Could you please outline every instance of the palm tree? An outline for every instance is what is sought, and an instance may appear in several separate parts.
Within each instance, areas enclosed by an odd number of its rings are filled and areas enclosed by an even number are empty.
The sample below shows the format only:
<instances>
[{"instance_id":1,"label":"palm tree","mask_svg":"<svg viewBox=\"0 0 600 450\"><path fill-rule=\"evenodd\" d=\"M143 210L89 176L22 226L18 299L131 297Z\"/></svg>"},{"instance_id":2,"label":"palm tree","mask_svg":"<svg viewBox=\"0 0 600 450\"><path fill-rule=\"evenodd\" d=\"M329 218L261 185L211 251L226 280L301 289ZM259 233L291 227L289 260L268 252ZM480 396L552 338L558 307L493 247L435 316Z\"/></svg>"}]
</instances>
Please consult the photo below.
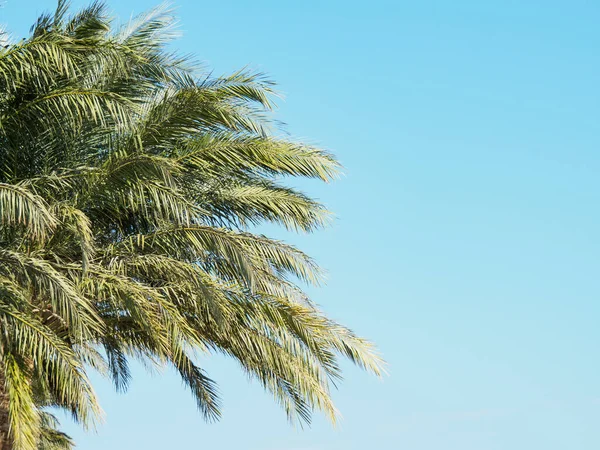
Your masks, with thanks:
<instances>
[{"instance_id":1,"label":"palm tree","mask_svg":"<svg viewBox=\"0 0 600 450\"><path fill-rule=\"evenodd\" d=\"M277 136L268 115L274 95L273 84L261 75L244 70L218 79L206 75L188 59L164 50L173 35L173 16L166 7L158 7L115 30L103 4L96 2L70 17L66 1L59 1L56 13L38 18L29 38L0 49L0 385L0 449L70 448L70 440L56 429L57 423L45 408L67 409L84 426L92 425L99 415L98 403L85 372L96 369L112 378L117 389L125 389L130 381L128 365L132 358L173 367L183 378L207 420L220 417L220 402L215 384L197 363L196 353L221 353L237 360L242 368L276 396L291 420L309 421L313 410L322 410L334 421L337 414L329 393L330 383L340 379L339 355L378 375L383 364L370 343L323 315L300 287L301 283L320 284L323 274L313 260L294 246L252 232L255 226L269 221L297 231L310 232L328 223L329 214L321 204L284 184L286 177L308 177L330 182L341 168L330 153Z\"/></svg>"}]
</instances>

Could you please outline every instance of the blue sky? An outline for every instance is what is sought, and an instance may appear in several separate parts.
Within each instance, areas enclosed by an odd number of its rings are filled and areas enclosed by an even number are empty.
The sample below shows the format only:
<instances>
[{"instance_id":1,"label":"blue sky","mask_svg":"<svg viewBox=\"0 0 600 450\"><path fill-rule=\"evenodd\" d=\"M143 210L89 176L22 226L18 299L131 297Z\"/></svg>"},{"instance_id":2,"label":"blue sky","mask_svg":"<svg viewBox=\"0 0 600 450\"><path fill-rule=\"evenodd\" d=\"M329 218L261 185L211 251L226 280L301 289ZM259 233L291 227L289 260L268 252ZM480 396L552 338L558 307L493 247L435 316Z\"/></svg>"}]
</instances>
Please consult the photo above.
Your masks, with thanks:
<instances>
[{"instance_id":1,"label":"blue sky","mask_svg":"<svg viewBox=\"0 0 600 450\"><path fill-rule=\"evenodd\" d=\"M305 190L325 202L338 216L332 228L310 236L292 236L276 232L316 257L329 273L328 285L310 292L330 315L377 342L390 366L390 375L381 382L348 365L345 380L335 397L344 419L335 430L320 416L310 429L295 430L265 392L248 382L233 363L217 358L204 362L211 375L220 383L225 406L223 419L218 424L204 424L177 377L169 373L151 376L139 370L128 395L113 394L109 385L99 381L98 388L107 417L97 434L86 434L65 422L82 449L143 449L347 450L382 449L439 450L583 450L600 448L599 276L600 184L600 62L600 3L593 1L490 0L416 1L242 1L212 2L177 0L183 36L176 45L184 52L193 52L219 75L247 65L269 73L286 95L276 116L287 123L291 134L334 151L346 167L346 177L331 185L301 184ZM3 1L0 18L16 36L23 36L38 13L53 7L54 1ZM147 1L122 0L108 2L123 20L153 4Z\"/></svg>"}]
</instances>

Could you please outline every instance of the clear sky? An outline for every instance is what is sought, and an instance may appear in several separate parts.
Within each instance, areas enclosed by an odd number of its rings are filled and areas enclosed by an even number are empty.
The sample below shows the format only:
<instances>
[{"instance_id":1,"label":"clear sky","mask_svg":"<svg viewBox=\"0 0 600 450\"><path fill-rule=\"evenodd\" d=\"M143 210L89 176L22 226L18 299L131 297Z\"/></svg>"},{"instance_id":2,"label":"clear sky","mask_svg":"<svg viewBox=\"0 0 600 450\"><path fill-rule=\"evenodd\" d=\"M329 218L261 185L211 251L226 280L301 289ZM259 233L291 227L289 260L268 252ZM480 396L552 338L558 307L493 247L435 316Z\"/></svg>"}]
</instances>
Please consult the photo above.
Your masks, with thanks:
<instances>
[{"instance_id":1,"label":"clear sky","mask_svg":"<svg viewBox=\"0 0 600 450\"><path fill-rule=\"evenodd\" d=\"M215 1L177 0L183 36L176 45L184 52L193 52L219 75L247 65L269 73L286 95L276 116L287 123L291 134L334 151L346 167L347 176L332 185L302 184L338 214L334 227L314 235L295 237L277 233L311 253L329 272L329 285L310 292L330 315L377 342L390 366L390 376L380 381L347 366L346 379L335 396L344 418L336 430L318 416L310 429L297 430L288 425L283 414L257 384L249 384L234 364L217 358L204 365L221 386L225 407L222 422L206 425L196 412L194 403L174 374L147 376L140 368L127 396L114 394L106 382L97 385L108 418L97 434L87 435L65 422L81 449L363 450L367 449L454 450L590 450L600 448L600 209L600 59L600 2L578 0L312 1ZM51 0L4 0L0 18L16 36L22 36L39 13L54 6ZM111 0L111 6L123 20L153 4L142 0Z\"/></svg>"}]
</instances>

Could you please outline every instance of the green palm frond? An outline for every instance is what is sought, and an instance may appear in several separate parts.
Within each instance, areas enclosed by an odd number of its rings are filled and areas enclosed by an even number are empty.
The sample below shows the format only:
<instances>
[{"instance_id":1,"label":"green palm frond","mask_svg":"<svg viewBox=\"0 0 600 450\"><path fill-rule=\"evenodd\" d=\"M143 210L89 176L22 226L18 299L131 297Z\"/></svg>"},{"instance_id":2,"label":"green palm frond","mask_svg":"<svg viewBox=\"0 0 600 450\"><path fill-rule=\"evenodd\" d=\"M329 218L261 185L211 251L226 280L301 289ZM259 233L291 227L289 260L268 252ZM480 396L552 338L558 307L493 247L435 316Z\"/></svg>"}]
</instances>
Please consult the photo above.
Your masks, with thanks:
<instances>
[{"instance_id":1,"label":"green palm frond","mask_svg":"<svg viewBox=\"0 0 600 450\"><path fill-rule=\"evenodd\" d=\"M237 174L241 172L260 173L271 175L287 175L320 179L324 181L330 181L339 175L341 167L332 155L323 150L270 137L247 137L241 138L225 134L214 136L199 136L187 141L179 157L180 162L193 171L209 172L217 175L230 174Z\"/></svg>"},{"instance_id":2,"label":"green palm frond","mask_svg":"<svg viewBox=\"0 0 600 450\"><path fill-rule=\"evenodd\" d=\"M182 350L172 359L172 363L189 389L196 400L198 408L206 419L211 420L215 420L221 417L221 407L216 384L214 381L207 377L203 370L197 366Z\"/></svg>"},{"instance_id":3,"label":"green palm frond","mask_svg":"<svg viewBox=\"0 0 600 450\"><path fill-rule=\"evenodd\" d=\"M310 232L325 226L330 222L331 215L321 204L293 189L281 186L264 179L243 181L214 178L216 180L206 182L204 186L200 186L197 192L197 201L201 204L210 209L212 219L235 226L246 228L266 222L279 223L289 230Z\"/></svg>"},{"instance_id":4,"label":"green palm frond","mask_svg":"<svg viewBox=\"0 0 600 450\"><path fill-rule=\"evenodd\" d=\"M84 372L80 361L76 353L59 337L55 335L50 325L46 325L13 307L2 305L0 309L0 320L7 333L4 344L4 351L13 355L20 355L23 360L31 362L34 372L39 372L41 377L38 381L43 379L45 388L52 393L58 405L69 409L77 419L86 424L99 415L94 392ZM53 366L53 370L49 370Z\"/></svg>"},{"instance_id":5,"label":"green palm frond","mask_svg":"<svg viewBox=\"0 0 600 450\"><path fill-rule=\"evenodd\" d=\"M94 238L92 226L88 217L84 212L69 204L64 202L60 202L53 205L55 213L59 220L62 228L69 232L70 236L75 237L75 244L78 244L80 251L80 257L84 273L89 263L94 257L95 251ZM58 233L52 238L61 241L60 243L64 242L65 238ZM74 244L73 239L68 239L69 244ZM54 243L51 241L48 245L52 248Z\"/></svg>"},{"instance_id":6,"label":"green palm frond","mask_svg":"<svg viewBox=\"0 0 600 450\"><path fill-rule=\"evenodd\" d=\"M72 450L75 446L73 440L66 434L58 430L59 423L55 416L45 411L41 411L41 430L37 450Z\"/></svg>"},{"instance_id":7,"label":"green palm frond","mask_svg":"<svg viewBox=\"0 0 600 450\"><path fill-rule=\"evenodd\" d=\"M0 210L1 222L3 226L15 226L19 225L25 227L30 234L35 238L45 240L52 231L57 226L57 220L51 212L44 198L31 192L24 187L12 184L0 183Z\"/></svg>"},{"instance_id":8,"label":"green palm frond","mask_svg":"<svg viewBox=\"0 0 600 450\"><path fill-rule=\"evenodd\" d=\"M134 18L117 32L116 39L125 44L134 47L140 45L152 49L157 52L162 52L165 45L180 35L175 29L176 21L173 11L169 3L165 2L141 14Z\"/></svg>"},{"instance_id":9,"label":"green palm frond","mask_svg":"<svg viewBox=\"0 0 600 450\"><path fill-rule=\"evenodd\" d=\"M36 406L30 384L30 377L25 362L11 353L6 352L2 354L2 367L4 383L9 400L9 405L10 437L13 442L13 447L17 450L27 450L36 448L40 429L40 420L38 408Z\"/></svg>"},{"instance_id":10,"label":"green palm frond","mask_svg":"<svg viewBox=\"0 0 600 450\"><path fill-rule=\"evenodd\" d=\"M33 118L38 119L51 120L57 122L68 120L77 127L82 127L84 119L106 126L107 117L111 119L112 123L127 124L131 113L131 104L129 100L114 92L76 87L57 90L39 97L8 114L3 119L3 123L18 119L22 121L28 121Z\"/></svg>"},{"instance_id":11,"label":"green palm frond","mask_svg":"<svg viewBox=\"0 0 600 450\"><path fill-rule=\"evenodd\" d=\"M57 320L63 325L74 329L81 335L85 335L95 330L101 330L102 325L93 305L85 298L80 295L75 285L62 273L54 267L52 263L43 259L8 250L0 250L0 267L4 273L11 273L16 283L24 289L30 289L35 297L37 296L44 306L49 305Z\"/></svg>"}]
</instances>

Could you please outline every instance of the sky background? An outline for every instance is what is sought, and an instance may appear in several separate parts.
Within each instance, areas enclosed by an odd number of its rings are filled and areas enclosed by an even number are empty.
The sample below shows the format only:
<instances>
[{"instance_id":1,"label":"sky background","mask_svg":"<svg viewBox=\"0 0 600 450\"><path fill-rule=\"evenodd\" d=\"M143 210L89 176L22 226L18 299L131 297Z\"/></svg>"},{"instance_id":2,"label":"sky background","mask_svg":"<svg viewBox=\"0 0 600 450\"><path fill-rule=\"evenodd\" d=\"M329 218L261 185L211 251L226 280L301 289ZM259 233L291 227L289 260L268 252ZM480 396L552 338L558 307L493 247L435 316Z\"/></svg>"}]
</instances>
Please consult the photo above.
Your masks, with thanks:
<instances>
[{"instance_id":1,"label":"sky background","mask_svg":"<svg viewBox=\"0 0 600 450\"><path fill-rule=\"evenodd\" d=\"M116 395L104 380L97 384L107 420L95 434L85 434L68 422L63 423L83 450L157 449L332 450L399 449L422 450L590 450L600 448L600 275L600 176L600 59L600 2L575 0L318 1L176 1L183 37L175 44L181 51L194 53L219 75L247 65L270 74L286 97L275 117L286 122L291 135L334 151L346 167L346 176L333 184L302 183L301 187L321 200L338 215L333 227L306 237L275 232L313 255L329 272L329 283L310 294L331 316L376 342L389 363L390 376L379 381L346 364L346 379L334 396L344 418L335 430L319 415L310 429L294 429L259 384L249 384L235 364L220 358L207 359L203 365L220 384L224 405L224 418L217 424L204 424L186 390L174 374L147 375L138 367L128 395ZM38 14L55 6L52 0L4 0L0 19L15 36L24 36ZM124 20L154 4L140 0L112 0L109 6Z\"/></svg>"}]
</instances>

